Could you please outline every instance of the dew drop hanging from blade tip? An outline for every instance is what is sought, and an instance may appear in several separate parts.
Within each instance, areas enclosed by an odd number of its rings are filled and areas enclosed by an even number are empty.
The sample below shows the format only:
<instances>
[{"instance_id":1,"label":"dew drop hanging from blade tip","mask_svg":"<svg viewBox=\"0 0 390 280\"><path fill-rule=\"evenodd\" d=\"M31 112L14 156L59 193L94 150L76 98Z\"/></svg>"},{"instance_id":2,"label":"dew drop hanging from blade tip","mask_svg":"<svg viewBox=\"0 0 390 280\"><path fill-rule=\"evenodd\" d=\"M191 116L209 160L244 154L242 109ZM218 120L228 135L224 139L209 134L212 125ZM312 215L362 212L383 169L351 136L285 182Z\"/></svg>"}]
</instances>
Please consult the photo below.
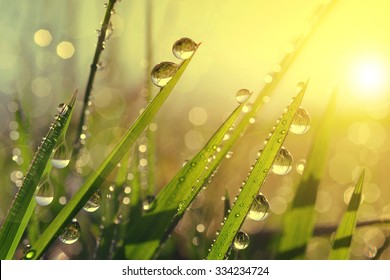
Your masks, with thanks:
<instances>
[{"instance_id":1,"label":"dew drop hanging from blade tip","mask_svg":"<svg viewBox=\"0 0 390 280\"><path fill-rule=\"evenodd\" d=\"M181 38L175 42L172 48L172 52L176 58L184 60L190 58L194 53L198 46L192 39L188 38Z\"/></svg>"}]
</instances>

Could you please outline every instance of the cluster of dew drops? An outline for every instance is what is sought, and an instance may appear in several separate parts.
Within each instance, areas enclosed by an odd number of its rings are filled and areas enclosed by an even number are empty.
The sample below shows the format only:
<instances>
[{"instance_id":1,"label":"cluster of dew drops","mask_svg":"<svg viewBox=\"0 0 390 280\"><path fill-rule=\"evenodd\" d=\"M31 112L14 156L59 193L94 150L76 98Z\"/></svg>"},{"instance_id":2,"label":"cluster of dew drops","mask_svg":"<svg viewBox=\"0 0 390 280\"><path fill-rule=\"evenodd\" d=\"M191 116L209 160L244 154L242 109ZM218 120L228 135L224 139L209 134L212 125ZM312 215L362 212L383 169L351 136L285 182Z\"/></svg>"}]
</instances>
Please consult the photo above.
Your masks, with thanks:
<instances>
[{"instance_id":1,"label":"cluster of dew drops","mask_svg":"<svg viewBox=\"0 0 390 280\"><path fill-rule=\"evenodd\" d=\"M269 213L269 203L266 197L260 192L255 198L246 217L257 222L265 220ZM286 175L292 170L293 158L290 152L283 146L278 153L277 157L276 157L272 167L271 172L277 175ZM292 134L303 135L310 129L310 116L304 108L300 107L294 116L291 124L289 130ZM249 245L250 239L248 234L242 231L239 231L234 238L232 246L235 250L241 250L246 249ZM241 89L236 94L236 101L240 104L248 100L252 93L246 89ZM302 159L298 161L296 168L298 173L302 175L306 161ZM298 91L302 90L305 84L301 82L297 86ZM261 156L261 149L258 153L258 157ZM222 226L226 220L226 216L222 224ZM228 258L229 251L225 257ZM216 234L219 235L219 230Z\"/></svg>"},{"instance_id":2,"label":"cluster of dew drops","mask_svg":"<svg viewBox=\"0 0 390 280\"><path fill-rule=\"evenodd\" d=\"M171 80L173 76L177 71L181 65L171 62L164 61L154 66L151 72L151 80L156 86L161 88L165 86ZM194 53L199 45L199 44L195 43L192 39L184 37L176 41L172 47L172 51L175 57L181 60L185 60L191 57Z\"/></svg>"},{"instance_id":3,"label":"cluster of dew drops","mask_svg":"<svg viewBox=\"0 0 390 280\"><path fill-rule=\"evenodd\" d=\"M172 78L177 71L181 65L171 62L165 61L155 65L151 71L150 78L154 85L162 89ZM194 53L199 45L189 38L185 37L178 40L173 44L172 51L175 57L183 61L191 57ZM155 203L155 195L148 195L143 201L142 205L143 211L150 211L153 207Z\"/></svg>"}]
</instances>

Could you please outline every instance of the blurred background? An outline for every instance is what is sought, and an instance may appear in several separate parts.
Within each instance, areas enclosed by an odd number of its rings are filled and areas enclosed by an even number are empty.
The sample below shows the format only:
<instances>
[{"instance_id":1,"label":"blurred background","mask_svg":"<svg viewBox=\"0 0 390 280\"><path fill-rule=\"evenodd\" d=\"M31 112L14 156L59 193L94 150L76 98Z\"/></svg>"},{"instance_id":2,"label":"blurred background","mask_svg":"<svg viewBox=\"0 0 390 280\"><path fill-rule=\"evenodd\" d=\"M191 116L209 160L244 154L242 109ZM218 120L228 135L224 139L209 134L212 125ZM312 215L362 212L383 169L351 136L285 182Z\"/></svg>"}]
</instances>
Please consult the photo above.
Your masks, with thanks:
<instances>
[{"instance_id":1,"label":"blurred background","mask_svg":"<svg viewBox=\"0 0 390 280\"><path fill-rule=\"evenodd\" d=\"M274 91L272 97L234 148L232 157L223 162L212 183L197 199L178 226L164 256L168 258L204 258L208 245L215 236L223 215L223 197L227 191L230 197L234 197L276 120L295 94L296 83L310 79L303 106L311 116L313 128L304 135L289 135L284 145L294 157L293 170L285 176L271 175L261 190L270 202L270 216L262 223L246 222L243 228L251 237L251 246L243 253L245 258L272 258L266 248L280 227L282 217L293 198L295 188L301 176L296 164L304 161L314 139L313 132L318 128L331 91L337 87L339 92L337 114L324 178L321 183L316 206L318 227L336 226L340 220L361 169L366 167L366 182L363 193L364 199L358 214L359 221L390 219L390 191L387 176L390 153L390 78L389 0L339 0L307 43L298 57ZM307 31L309 20L324 1L318 0L236 1L232 0L200 1L147 0L137 1L123 0L116 4L112 20L113 32L102 54L100 68L96 76L88 125L87 152L82 162L85 174L99 164L118 138L146 104L146 84L149 80L149 68L162 61L180 62L171 54L172 44L180 38L187 37L202 43L190 65L156 118L154 128L156 135L156 190L162 189L186 161L196 154L236 106L235 93L244 87L257 94L267 82L267 74L273 71L288 50L290 42ZM0 221L4 218L17 189L20 164L15 144L19 138L14 112L21 110L29 124L30 140L26 143L34 152L54 116L58 104L65 101L77 89L79 93L72 124L76 128L97 39L95 30L99 28L105 12L103 0L66 1L30 0L8 1L1 0L0 5L0 130ZM352 259L371 259L382 247L381 258L389 259L388 237L390 233L388 225L359 228L352 244ZM307 255L309 259L326 259L331 245L329 235L313 237ZM95 230L86 230L84 239L68 250L66 258L83 258L82 248L92 250ZM53 215L46 209L42 223L49 223ZM68 137L69 143L75 138L71 127ZM99 211L91 219L98 220Z\"/></svg>"}]
</instances>

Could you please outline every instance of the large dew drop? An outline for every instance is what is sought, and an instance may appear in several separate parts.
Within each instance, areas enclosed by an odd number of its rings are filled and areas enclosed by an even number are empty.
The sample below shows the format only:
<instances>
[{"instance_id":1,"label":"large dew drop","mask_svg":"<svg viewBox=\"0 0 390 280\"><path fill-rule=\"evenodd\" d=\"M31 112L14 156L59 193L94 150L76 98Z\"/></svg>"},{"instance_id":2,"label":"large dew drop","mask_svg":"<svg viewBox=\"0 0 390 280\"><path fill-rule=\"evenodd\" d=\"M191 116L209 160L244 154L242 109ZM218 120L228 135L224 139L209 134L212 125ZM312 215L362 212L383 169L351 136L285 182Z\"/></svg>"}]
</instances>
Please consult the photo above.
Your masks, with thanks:
<instances>
[{"instance_id":1,"label":"large dew drop","mask_svg":"<svg viewBox=\"0 0 390 280\"><path fill-rule=\"evenodd\" d=\"M298 108L297 112L296 113L293 118L290 128L290 131L295 134L301 135L306 133L310 127L310 117L306 110L302 108Z\"/></svg>"},{"instance_id":2,"label":"large dew drop","mask_svg":"<svg viewBox=\"0 0 390 280\"><path fill-rule=\"evenodd\" d=\"M83 209L88 212L94 212L100 207L101 203L101 199L102 195L100 191L101 190L97 190L87 202L84 206Z\"/></svg>"},{"instance_id":3,"label":"large dew drop","mask_svg":"<svg viewBox=\"0 0 390 280\"><path fill-rule=\"evenodd\" d=\"M54 199L54 188L52 183L48 176L45 177L43 181L38 187L38 190L35 196L35 199L38 205L42 206L46 206L50 204L51 204Z\"/></svg>"},{"instance_id":4,"label":"large dew drop","mask_svg":"<svg viewBox=\"0 0 390 280\"><path fill-rule=\"evenodd\" d=\"M290 154L288 150L282 147L279 152L273 164L272 168L272 172L278 175L285 175L291 171L293 159L291 154Z\"/></svg>"},{"instance_id":5,"label":"large dew drop","mask_svg":"<svg viewBox=\"0 0 390 280\"><path fill-rule=\"evenodd\" d=\"M175 42L172 48L172 51L175 57L179 59L187 59L191 57L194 53L198 46L192 39L188 38L181 38Z\"/></svg>"},{"instance_id":6,"label":"large dew drop","mask_svg":"<svg viewBox=\"0 0 390 280\"><path fill-rule=\"evenodd\" d=\"M268 214L269 207L269 203L265 196L262 194L258 194L254 200L248 213L247 217L255 221L261 221L267 218Z\"/></svg>"},{"instance_id":7,"label":"large dew drop","mask_svg":"<svg viewBox=\"0 0 390 280\"><path fill-rule=\"evenodd\" d=\"M70 224L66 226L66 227L63 231L59 237L59 238L63 243L68 244L72 244L76 242L80 237L81 233L81 229L79 224L77 220L74 218Z\"/></svg>"},{"instance_id":8,"label":"large dew drop","mask_svg":"<svg viewBox=\"0 0 390 280\"><path fill-rule=\"evenodd\" d=\"M250 240L248 234L244 233L246 232L239 231L235 237L234 242L233 240L233 245L235 249L240 250L246 249L248 247Z\"/></svg>"},{"instance_id":9,"label":"large dew drop","mask_svg":"<svg viewBox=\"0 0 390 280\"><path fill-rule=\"evenodd\" d=\"M241 104L247 101L251 95L253 93L246 89L239 89L241 90L237 91L236 95L236 99L239 104Z\"/></svg>"},{"instance_id":10,"label":"large dew drop","mask_svg":"<svg viewBox=\"0 0 390 280\"><path fill-rule=\"evenodd\" d=\"M65 141L63 141L55 148L51 161L53 167L60 169L64 168L68 165L70 161L71 153L68 147L67 146Z\"/></svg>"},{"instance_id":11,"label":"large dew drop","mask_svg":"<svg viewBox=\"0 0 390 280\"><path fill-rule=\"evenodd\" d=\"M159 87L163 87L170 81L172 77L177 71L179 67L180 66L176 64L171 62L163 62L159 64L158 64L152 69L151 74L151 79L154 84Z\"/></svg>"}]
</instances>

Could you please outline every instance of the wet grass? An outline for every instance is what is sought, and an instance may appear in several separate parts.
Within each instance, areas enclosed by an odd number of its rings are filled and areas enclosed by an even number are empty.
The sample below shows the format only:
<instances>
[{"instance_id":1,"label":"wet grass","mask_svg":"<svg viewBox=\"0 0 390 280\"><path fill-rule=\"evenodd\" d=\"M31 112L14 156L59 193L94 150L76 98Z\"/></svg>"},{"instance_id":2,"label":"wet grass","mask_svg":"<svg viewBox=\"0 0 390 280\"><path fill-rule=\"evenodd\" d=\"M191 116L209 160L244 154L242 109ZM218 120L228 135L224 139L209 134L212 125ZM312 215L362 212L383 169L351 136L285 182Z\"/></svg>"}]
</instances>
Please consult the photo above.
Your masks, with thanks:
<instances>
[{"instance_id":1,"label":"wet grass","mask_svg":"<svg viewBox=\"0 0 390 280\"><path fill-rule=\"evenodd\" d=\"M191 46L192 42L187 40L183 54L173 52L182 61L180 65L164 62L152 69L152 80L161 89L154 99L150 94L150 83L144 83L148 87L147 106L135 121L127 125L126 132L107 145L113 147L99 164L86 175L78 173L76 160L82 153L82 142L87 124L88 107L101 52L105 47L107 31L111 28L110 19L116 0L109 0L107 6L91 68L80 116L75 125L75 137L71 167L63 170L64 175L57 175L56 182L67 176L80 178L82 182L63 207L59 207L54 216L42 230L35 212L37 195L43 178L49 178L52 167L69 160L70 155L50 163L50 159L57 159L58 144L65 144L65 132L74 128L70 124L76 95L66 105L59 108L58 114L33 159L25 142L29 141L27 122L18 115L14 116L19 124L19 137L18 144L25 160L21 166L25 171L31 158L31 163L0 230L0 259L15 259L17 247L23 247L23 236L27 236L30 244L22 254L23 259L51 258L47 255L57 239L70 246L81 238L80 225L75 218L81 211L94 212L100 207L101 212L97 219L95 213L86 224L96 239L92 252L84 253L83 257L91 259L143 259L164 258L167 250L175 251L179 246L170 238L198 197L214 186L212 181L226 158L230 158L232 149L245 135L249 125L266 107L273 92L300 53L312 33L331 8L333 3L321 7L311 21L311 31L300 36L293 42L295 49L284 56L278 65L281 70L270 74L264 88L254 98L253 104L249 102L250 97L247 90L239 90L237 98L239 104L216 130L204 146L190 159L177 172L155 197L155 171L161 167L155 165L156 141L151 129L155 116L164 105L187 68L193 59L199 45ZM211 247L205 236L197 235L188 246L194 251L185 256L212 259L245 258L245 248L256 245L249 242L250 236L241 229L248 218L260 222L270 215L269 202L260 192L270 173L285 175L292 169L291 155L283 146L288 133L298 126L304 134L310 122L298 114L308 84L300 82L298 86L298 94L280 117L266 140L265 144L238 193L233 200L226 191L221 223ZM334 117L336 94L335 92L325 112L321 126L313 127L316 131L303 176L297 186L295 197L289 209L283 216L283 227L276 245L276 259L306 259L308 242L316 235L315 205L319 185L324 175L330 136ZM363 187L364 172L362 172L347 210L336 232L329 259L348 259ZM138 164L143 160L148 163L146 170ZM212 203L217 203L221 198L213 196ZM51 199L47 204L39 207L50 207ZM45 198L52 199L53 195L46 194ZM172 252L168 257L178 257ZM334 232L336 228L331 228L329 233ZM142 155L147 150L147 156Z\"/></svg>"}]
</instances>

